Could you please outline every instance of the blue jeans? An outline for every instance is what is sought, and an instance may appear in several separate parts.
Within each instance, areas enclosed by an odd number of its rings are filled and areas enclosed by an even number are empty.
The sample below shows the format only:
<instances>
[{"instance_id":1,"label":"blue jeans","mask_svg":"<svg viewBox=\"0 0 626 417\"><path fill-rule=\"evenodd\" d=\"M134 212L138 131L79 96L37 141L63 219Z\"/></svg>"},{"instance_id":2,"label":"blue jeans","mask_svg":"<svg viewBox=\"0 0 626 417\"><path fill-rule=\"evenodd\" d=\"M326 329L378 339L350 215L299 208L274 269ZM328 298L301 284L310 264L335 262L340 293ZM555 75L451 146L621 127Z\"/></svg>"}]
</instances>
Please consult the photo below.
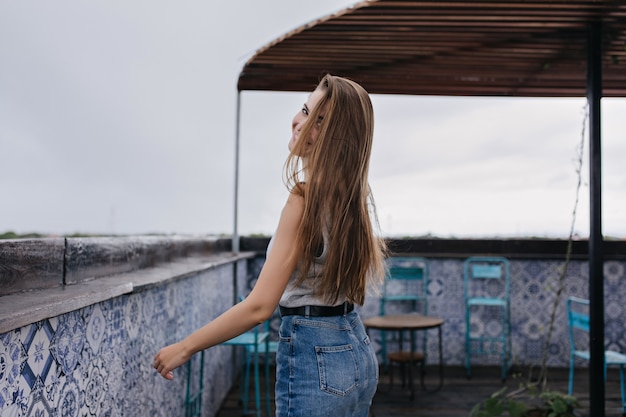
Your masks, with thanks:
<instances>
[{"instance_id":1,"label":"blue jeans","mask_svg":"<svg viewBox=\"0 0 626 417\"><path fill-rule=\"evenodd\" d=\"M279 344L277 352L276 417L367 417L378 382L378 364L375 353L358 314L354 311L344 316L322 317L286 316L282 318L279 334Z\"/></svg>"}]
</instances>

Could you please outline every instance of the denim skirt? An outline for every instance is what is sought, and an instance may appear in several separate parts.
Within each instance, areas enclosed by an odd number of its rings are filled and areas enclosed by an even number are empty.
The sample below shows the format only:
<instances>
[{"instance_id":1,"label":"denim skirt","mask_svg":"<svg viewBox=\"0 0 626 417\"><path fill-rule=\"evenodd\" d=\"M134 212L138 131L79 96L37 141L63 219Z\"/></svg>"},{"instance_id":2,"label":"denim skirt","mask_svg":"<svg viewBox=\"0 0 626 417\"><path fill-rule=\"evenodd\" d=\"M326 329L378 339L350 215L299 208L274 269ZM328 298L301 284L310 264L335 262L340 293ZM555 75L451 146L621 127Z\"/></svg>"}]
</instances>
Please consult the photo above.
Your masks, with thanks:
<instances>
[{"instance_id":1,"label":"denim skirt","mask_svg":"<svg viewBox=\"0 0 626 417\"><path fill-rule=\"evenodd\" d=\"M279 343L276 359L277 366L276 395L276 417L367 417L378 382L378 364L375 353L357 311L353 311L343 316L321 317L283 316L279 332Z\"/></svg>"}]
</instances>

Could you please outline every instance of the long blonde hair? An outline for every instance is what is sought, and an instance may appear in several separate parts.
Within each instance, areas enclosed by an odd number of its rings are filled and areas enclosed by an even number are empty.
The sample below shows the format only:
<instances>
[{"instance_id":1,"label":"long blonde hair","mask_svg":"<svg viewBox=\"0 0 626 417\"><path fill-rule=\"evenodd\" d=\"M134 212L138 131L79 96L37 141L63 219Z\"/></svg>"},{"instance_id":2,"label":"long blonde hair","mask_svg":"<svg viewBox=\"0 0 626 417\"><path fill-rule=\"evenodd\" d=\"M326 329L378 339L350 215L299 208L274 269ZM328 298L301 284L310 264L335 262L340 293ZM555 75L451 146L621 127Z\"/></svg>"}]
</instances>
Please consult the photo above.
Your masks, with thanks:
<instances>
[{"instance_id":1,"label":"long blonde hair","mask_svg":"<svg viewBox=\"0 0 626 417\"><path fill-rule=\"evenodd\" d=\"M300 133L300 138L292 149L285 165L287 184L290 191L302 195L305 202L304 215L300 223L293 255L298 258L299 284L303 281L324 244L323 232L327 233L327 254L322 273L313 291L332 305L343 295L350 302L362 305L369 284L378 284L384 277L384 259L386 255L386 247L382 238L376 236L373 223L377 225L376 213L368 181L369 165L372 146L374 125L373 108L368 94L359 84L341 77L326 75L316 88L325 93L309 115ZM319 129L317 138L308 148L305 139L314 129ZM306 184L302 184L304 169Z\"/></svg>"}]
</instances>

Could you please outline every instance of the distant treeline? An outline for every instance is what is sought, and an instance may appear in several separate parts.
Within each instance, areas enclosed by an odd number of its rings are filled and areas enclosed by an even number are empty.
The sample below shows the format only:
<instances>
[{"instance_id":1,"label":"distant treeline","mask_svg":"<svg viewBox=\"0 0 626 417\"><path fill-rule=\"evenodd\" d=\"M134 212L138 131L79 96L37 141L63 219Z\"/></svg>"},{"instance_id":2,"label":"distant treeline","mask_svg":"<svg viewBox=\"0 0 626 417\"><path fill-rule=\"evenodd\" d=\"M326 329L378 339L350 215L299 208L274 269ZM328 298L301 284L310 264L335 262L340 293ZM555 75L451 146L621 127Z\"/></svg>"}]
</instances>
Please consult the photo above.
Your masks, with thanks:
<instances>
[{"instance_id":1,"label":"distant treeline","mask_svg":"<svg viewBox=\"0 0 626 417\"><path fill-rule=\"evenodd\" d=\"M12 231L8 231L0 234L0 239L34 239L38 238L61 237L95 237L98 235L75 233L70 235L58 236L54 236L38 233L31 233L19 234Z\"/></svg>"}]
</instances>

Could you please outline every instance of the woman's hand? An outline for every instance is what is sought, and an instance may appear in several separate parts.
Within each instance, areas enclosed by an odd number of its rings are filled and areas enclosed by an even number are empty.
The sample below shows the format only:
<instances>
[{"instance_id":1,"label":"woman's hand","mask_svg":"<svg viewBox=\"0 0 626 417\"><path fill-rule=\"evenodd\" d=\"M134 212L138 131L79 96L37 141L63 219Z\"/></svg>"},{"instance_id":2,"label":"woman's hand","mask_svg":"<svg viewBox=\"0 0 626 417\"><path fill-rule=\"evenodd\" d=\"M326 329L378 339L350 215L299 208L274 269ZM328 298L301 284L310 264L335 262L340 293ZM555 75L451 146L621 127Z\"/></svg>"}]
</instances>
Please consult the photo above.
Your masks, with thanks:
<instances>
[{"instance_id":1,"label":"woman's hand","mask_svg":"<svg viewBox=\"0 0 626 417\"><path fill-rule=\"evenodd\" d=\"M153 366L165 379L171 380L175 377L172 371L187 362L191 358L181 342L179 342L162 348L155 356Z\"/></svg>"}]
</instances>

